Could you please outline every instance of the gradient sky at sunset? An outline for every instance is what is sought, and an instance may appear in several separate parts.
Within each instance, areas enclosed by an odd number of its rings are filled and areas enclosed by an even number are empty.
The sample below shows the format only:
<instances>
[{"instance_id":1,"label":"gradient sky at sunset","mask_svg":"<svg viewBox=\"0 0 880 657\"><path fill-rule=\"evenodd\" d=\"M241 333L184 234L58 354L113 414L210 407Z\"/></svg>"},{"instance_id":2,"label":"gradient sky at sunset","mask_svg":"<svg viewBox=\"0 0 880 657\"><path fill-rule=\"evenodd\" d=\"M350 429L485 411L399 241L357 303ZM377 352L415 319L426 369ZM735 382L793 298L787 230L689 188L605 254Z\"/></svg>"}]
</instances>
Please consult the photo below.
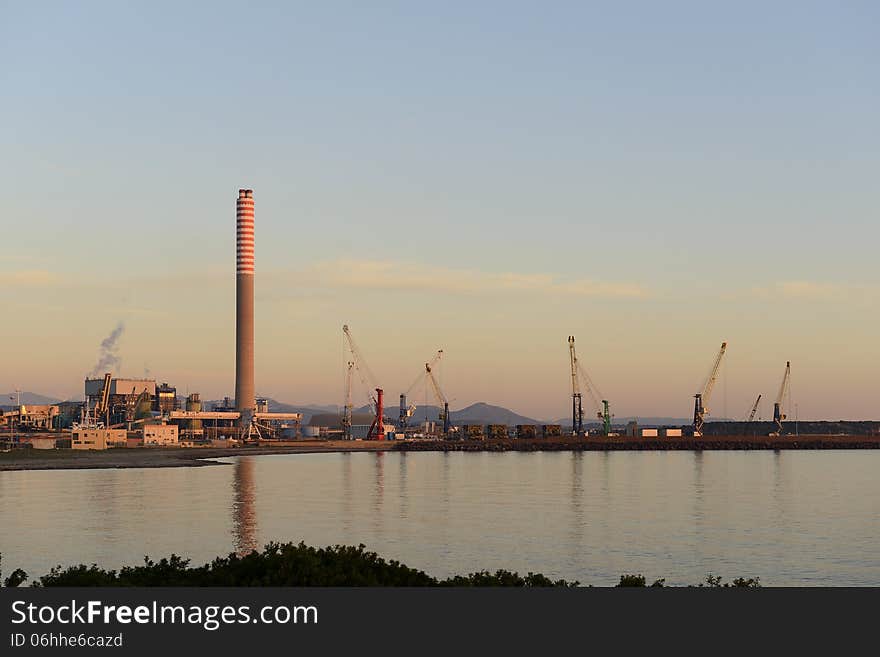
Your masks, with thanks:
<instances>
[{"instance_id":1,"label":"gradient sky at sunset","mask_svg":"<svg viewBox=\"0 0 880 657\"><path fill-rule=\"evenodd\" d=\"M880 105L880 6L872 2L670 2L278 3L4 3L0 61L0 174L5 192L0 245L0 387L77 398L103 338L122 320L121 374L150 375L210 399L233 392L235 198L239 187L253 188L256 206L256 392L287 402L341 404L343 386L342 324L347 322L393 403L438 348L445 350L442 378L454 408L485 400L543 419L568 413L568 335L575 334L582 360L618 415L685 416L722 339L731 345L712 407L714 414L743 417L759 392L772 401L788 359L792 361L792 390L801 418L879 419L875 381L878 368Z\"/></svg>"}]
</instances>

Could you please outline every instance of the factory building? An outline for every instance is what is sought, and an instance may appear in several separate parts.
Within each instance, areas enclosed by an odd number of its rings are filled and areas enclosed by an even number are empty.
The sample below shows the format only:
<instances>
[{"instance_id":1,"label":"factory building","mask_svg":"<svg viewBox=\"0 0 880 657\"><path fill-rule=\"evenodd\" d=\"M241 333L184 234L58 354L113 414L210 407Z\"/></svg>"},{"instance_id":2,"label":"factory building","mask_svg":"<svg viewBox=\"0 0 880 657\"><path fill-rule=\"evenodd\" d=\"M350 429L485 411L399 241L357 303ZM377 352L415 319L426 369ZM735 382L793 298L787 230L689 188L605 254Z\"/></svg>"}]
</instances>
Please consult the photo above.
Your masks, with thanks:
<instances>
[{"instance_id":1,"label":"factory building","mask_svg":"<svg viewBox=\"0 0 880 657\"><path fill-rule=\"evenodd\" d=\"M147 411L152 407L156 396L156 379L120 378L112 378L110 382L109 398L105 417L95 418L105 422L108 426L128 422L137 419L137 415ZM101 400L104 383L103 379L87 379L85 381L85 395L90 408L95 408Z\"/></svg>"},{"instance_id":2,"label":"factory building","mask_svg":"<svg viewBox=\"0 0 880 657\"><path fill-rule=\"evenodd\" d=\"M124 429L112 429L100 428L92 426L83 426L81 427L76 427L72 430L71 445L72 449L91 450L103 450L112 447L125 447L127 444L127 431Z\"/></svg>"},{"instance_id":3,"label":"factory building","mask_svg":"<svg viewBox=\"0 0 880 657\"><path fill-rule=\"evenodd\" d=\"M163 383L156 387L156 392L153 406L153 410L163 414L170 412L179 408L176 388L171 386L167 383Z\"/></svg>"},{"instance_id":4,"label":"factory building","mask_svg":"<svg viewBox=\"0 0 880 657\"><path fill-rule=\"evenodd\" d=\"M179 434L177 425L173 424L145 424L143 428L143 446L176 446L178 443L178 438Z\"/></svg>"},{"instance_id":5,"label":"factory building","mask_svg":"<svg viewBox=\"0 0 880 657\"><path fill-rule=\"evenodd\" d=\"M56 419L59 414L59 406L54 404L46 405L27 404L13 407L11 411L0 412L0 424L24 431L43 430L50 430L54 428Z\"/></svg>"}]
</instances>

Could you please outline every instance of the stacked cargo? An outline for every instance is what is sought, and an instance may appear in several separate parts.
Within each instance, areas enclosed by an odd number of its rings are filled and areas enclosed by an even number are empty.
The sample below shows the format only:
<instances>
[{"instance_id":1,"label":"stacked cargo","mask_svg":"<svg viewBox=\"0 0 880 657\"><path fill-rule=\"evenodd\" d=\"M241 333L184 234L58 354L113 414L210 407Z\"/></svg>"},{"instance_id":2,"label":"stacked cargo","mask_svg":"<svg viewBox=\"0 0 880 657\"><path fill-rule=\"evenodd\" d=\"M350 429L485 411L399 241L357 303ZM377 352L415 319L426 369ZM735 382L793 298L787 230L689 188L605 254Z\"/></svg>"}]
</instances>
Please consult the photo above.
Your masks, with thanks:
<instances>
[{"instance_id":1,"label":"stacked cargo","mask_svg":"<svg viewBox=\"0 0 880 657\"><path fill-rule=\"evenodd\" d=\"M509 437L508 426L503 424L489 424L487 427L487 434L490 439L504 439Z\"/></svg>"},{"instance_id":2,"label":"stacked cargo","mask_svg":"<svg viewBox=\"0 0 880 657\"><path fill-rule=\"evenodd\" d=\"M641 430L641 437L658 437L658 430L654 428L645 428Z\"/></svg>"},{"instance_id":3,"label":"stacked cargo","mask_svg":"<svg viewBox=\"0 0 880 657\"><path fill-rule=\"evenodd\" d=\"M666 437L682 437L682 429L678 428L666 428L661 431L663 431L662 435Z\"/></svg>"},{"instance_id":4,"label":"stacked cargo","mask_svg":"<svg viewBox=\"0 0 880 657\"><path fill-rule=\"evenodd\" d=\"M557 424L549 424L545 425L542 425L542 434L544 438L551 437L556 437L561 436L562 432L561 425Z\"/></svg>"},{"instance_id":5,"label":"stacked cargo","mask_svg":"<svg viewBox=\"0 0 880 657\"><path fill-rule=\"evenodd\" d=\"M465 424L461 426L462 437L466 439L484 439L483 426L481 425Z\"/></svg>"},{"instance_id":6,"label":"stacked cargo","mask_svg":"<svg viewBox=\"0 0 880 657\"><path fill-rule=\"evenodd\" d=\"M537 434L537 425L516 425L516 438L523 439L536 438Z\"/></svg>"}]
</instances>

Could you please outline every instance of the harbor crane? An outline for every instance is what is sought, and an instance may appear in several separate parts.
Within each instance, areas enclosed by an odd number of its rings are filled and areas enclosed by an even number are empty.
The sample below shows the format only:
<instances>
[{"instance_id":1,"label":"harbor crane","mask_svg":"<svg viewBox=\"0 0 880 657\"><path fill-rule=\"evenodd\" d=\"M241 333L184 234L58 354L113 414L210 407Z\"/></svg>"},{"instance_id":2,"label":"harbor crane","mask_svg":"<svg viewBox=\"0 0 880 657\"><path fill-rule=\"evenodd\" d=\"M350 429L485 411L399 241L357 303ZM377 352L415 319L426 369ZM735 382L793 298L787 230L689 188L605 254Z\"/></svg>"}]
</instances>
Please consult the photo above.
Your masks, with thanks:
<instances>
[{"instance_id":1,"label":"harbor crane","mask_svg":"<svg viewBox=\"0 0 880 657\"><path fill-rule=\"evenodd\" d=\"M367 391L368 396L375 410L375 415L367 435L367 440L382 440L385 436L385 430L383 417L384 411L384 393L382 388L377 385L375 376L370 369L351 334L347 323L342 329L351 354L353 367L358 373L362 383Z\"/></svg>"},{"instance_id":2,"label":"harbor crane","mask_svg":"<svg viewBox=\"0 0 880 657\"><path fill-rule=\"evenodd\" d=\"M782 435L783 423L787 416L783 411L784 399L789 390L790 384L790 361L787 361L783 379L781 384L774 404L773 419L776 429L769 435L775 437Z\"/></svg>"},{"instance_id":3,"label":"harbor crane","mask_svg":"<svg viewBox=\"0 0 880 657\"><path fill-rule=\"evenodd\" d=\"M343 436L344 440L351 440L352 437L351 432L353 407L352 398L352 371L354 366L354 362L348 360L346 370L345 395L345 404L343 410L342 422Z\"/></svg>"},{"instance_id":4,"label":"harbor crane","mask_svg":"<svg viewBox=\"0 0 880 657\"><path fill-rule=\"evenodd\" d=\"M763 395L759 394L756 399L751 409L747 422L751 422L755 420L754 419L758 410L759 406L762 396Z\"/></svg>"},{"instance_id":5,"label":"harbor crane","mask_svg":"<svg viewBox=\"0 0 880 657\"><path fill-rule=\"evenodd\" d=\"M412 417L417 407L416 405L408 402L409 397L419 383L425 379L426 373L422 371L405 393L400 394L399 418L398 425L399 431L404 431L407 426L407 420ZM439 349L429 364L432 368L442 358L443 350Z\"/></svg>"},{"instance_id":6,"label":"harbor crane","mask_svg":"<svg viewBox=\"0 0 880 657\"><path fill-rule=\"evenodd\" d=\"M702 437L704 422L704 416L711 414L708 405L715 384L722 360L727 348L727 342L722 342L719 352L717 354L708 376L700 391L694 395L695 403L693 424L695 437Z\"/></svg>"},{"instance_id":7,"label":"harbor crane","mask_svg":"<svg viewBox=\"0 0 880 657\"><path fill-rule=\"evenodd\" d=\"M444 437L448 436L450 428L449 407L449 403L447 398L443 393L433 373L430 362L425 364L426 371L426 375L431 384L435 396L442 407L441 415L440 419L443 425L442 433Z\"/></svg>"},{"instance_id":8,"label":"harbor crane","mask_svg":"<svg viewBox=\"0 0 880 657\"><path fill-rule=\"evenodd\" d=\"M583 419L582 394L580 391L577 368L578 364L576 353L574 336L569 336L568 340L569 346L571 373L572 399L572 430L574 435L578 436L583 433Z\"/></svg>"},{"instance_id":9,"label":"harbor crane","mask_svg":"<svg viewBox=\"0 0 880 657\"><path fill-rule=\"evenodd\" d=\"M583 395L581 391L582 384L586 390L593 403L597 418L602 420L602 431L605 436L609 435L611 431L611 420L610 405L607 399L601 399L603 397L587 372L578 359L576 353L574 336L568 337L571 366L572 394L572 408L573 434L578 435L583 435L583 410L582 403Z\"/></svg>"}]
</instances>

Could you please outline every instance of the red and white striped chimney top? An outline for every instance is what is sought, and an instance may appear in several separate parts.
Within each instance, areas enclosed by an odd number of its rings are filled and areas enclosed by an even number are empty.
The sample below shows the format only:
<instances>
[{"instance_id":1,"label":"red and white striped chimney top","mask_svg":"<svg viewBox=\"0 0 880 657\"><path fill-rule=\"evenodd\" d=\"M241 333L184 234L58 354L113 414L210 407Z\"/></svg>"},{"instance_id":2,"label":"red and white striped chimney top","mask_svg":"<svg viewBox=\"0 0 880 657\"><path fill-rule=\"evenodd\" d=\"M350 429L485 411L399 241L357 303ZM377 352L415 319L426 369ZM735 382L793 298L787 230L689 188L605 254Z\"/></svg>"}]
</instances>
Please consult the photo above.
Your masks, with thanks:
<instances>
[{"instance_id":1,"label":"red and white striped chimney top","mask_svg":"<svg viewBox=\"0 0 880 657\"><path fill-rule=\"evenodd\" d=\"M252 190L246 189L240 189L237 201L236 215L237 219L237 274L254 275L254 203Z\"/></svg>"}]
</instances>

